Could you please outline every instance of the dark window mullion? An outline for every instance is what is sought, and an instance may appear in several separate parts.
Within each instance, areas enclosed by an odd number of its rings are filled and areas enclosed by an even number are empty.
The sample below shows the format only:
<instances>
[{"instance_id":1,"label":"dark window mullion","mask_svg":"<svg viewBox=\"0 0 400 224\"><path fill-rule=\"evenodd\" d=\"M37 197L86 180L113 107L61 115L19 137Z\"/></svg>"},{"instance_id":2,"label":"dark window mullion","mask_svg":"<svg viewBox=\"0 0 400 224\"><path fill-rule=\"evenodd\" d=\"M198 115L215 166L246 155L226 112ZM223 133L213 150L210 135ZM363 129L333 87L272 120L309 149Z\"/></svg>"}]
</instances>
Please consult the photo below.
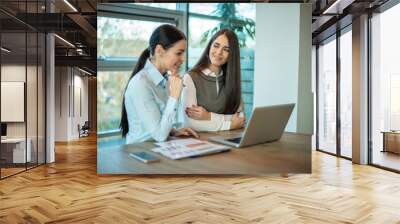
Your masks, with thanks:
<instances>
[{"instance_id":1,"label":"dark window mullion","mask_svg":"<svg viewBox=\"0 0 400 224\"><path fill-rule=\"evenodd\" d=\"M39 164L39 108L39 83L39 68L39 32L36 32L36 55L37 59L36 64L36 166L40 165ZM39 5L39 1L36 1L36 13L39 14L39 10L38 5Z\"/></svg>"},{"instance_id":2,"label":"dark window mullion","mask_svg":"<svg viewBox=\"0 0 400 224\"><path fill-rule=\"evenodd\" d=\"M372 12L370 11L368 12L367 27L367 64L368 67L367 72L367 125L367 136L368 146L367 144L368 151L367 160L368 160L367 164L373 164L373 157L372 138L372 81L371 83L372 77L372 72L371 74L372 68L371 62L372 52L372 29L371 31L372 23L371 24L372 16Z\"/></svg>"},{"instance_id":3,"label":"dark window mullion","mask_svg":"<svg viewBox=\"0 0 400 224\"><path fill-rule=\"evenodd\" d=\"M341 100L340 93L341 95L340 83L341 85L341 74L340 53L340 38L341 34L340 30L337 30L336 35L336 153L340 158L341 156L341 110L340 106Z\"/></svg>"},{"instance_id":4,"label":"dark window mullion","mask_svg":"<svg viewBox=\"0 0 400 224\"><path fill-rule=\"evenodd\" d=\"M27 51L28 45L28 27L26 23L25 24L25 72L24 99L24 111L25 131L25 170L27 170L27 151L28 147L27 136L27 123L28 125L27 116L27 91L28 85L27 86L28 77L27 79L28 67L27 69L28 63L28 49ZM25 21L27 21L27 1L25 1Z\"/></svg>"},{"instance_id":5,"label":"dark window mullion","mask_svg":"<svg viewBox=\"0 0 400 224\"><path fill-rule=\"evenodd\" d=\"M41 58L44 58L44 69L42 69L42 82L44 82L44 107L42 107L44 115L43 120L44 118L44 133L43 137L44 141L44 164L47 163L47 144L48 146L47 137L47 124L48 126L47 119L47 92L48 94L47 86L47 82L48 76L47 78L48 73L47 62L47 46L48 40L47 40L49 33L45 32L44 33L44 56ZM45 1L45 13L48 13L48 7L51 4L47 1ZM44 79L43 77L44 74Z\"/></svg>"},{"instance_id":6,"label":"dark window mullion","mask_svg":"<svg viewBox=\"0 0 400 224\"><path fill-rule=\"evenodd\" d=\"M316 91L316 113L316 148L318 151L319 147L319 44L317 44L316 47Z\"/></svg>"}]
</instances>

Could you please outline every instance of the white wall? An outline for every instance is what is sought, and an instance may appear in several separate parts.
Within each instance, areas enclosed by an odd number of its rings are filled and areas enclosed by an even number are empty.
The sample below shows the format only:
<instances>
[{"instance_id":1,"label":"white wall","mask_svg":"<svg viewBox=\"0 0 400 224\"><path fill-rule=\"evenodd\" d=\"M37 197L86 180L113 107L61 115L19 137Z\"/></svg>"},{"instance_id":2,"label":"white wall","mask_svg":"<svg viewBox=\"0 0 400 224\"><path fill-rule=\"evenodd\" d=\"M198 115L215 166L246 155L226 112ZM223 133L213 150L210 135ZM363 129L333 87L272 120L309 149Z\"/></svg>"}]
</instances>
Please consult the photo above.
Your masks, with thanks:
<instances>
[{"instance_id":1,"label":"white wall","mask_svg":"<svg viewBox=\"0 0 400 224\"><path fill-rule=\"evenodd\" d=\"M56 126L55 141L68 141L78 138L78 124L83 125L88 119L88 77L82 77L83 73L76 69L71 67L56 67L56 80L55 84L56 88L55 95L55 124ZM81 105L82 114L79 111Z\"/></svg>"},{"instance_id":2,"label":"white wall","mask_svg":"<svg viewBox=\"0 0 400 224\"><path fill-rule=\"evenodd\" d=\"M254 106L262 106L291 103L296 103L296 106L289 121L286 131L313 134L313 98L311 88L311 4L275 4L256 4L256 44L255 61L254 84Z\"/></svg>"},{"instance_id":3,"label":"white wall","mask_svg":"<svg viewBox=\"0 0 400 224\"><path fill-rule=\"evenodd\" d=\"M1 104L0 108L5 108L1 110L1 122L25 122L24 114L25 90L25 82L7 82L1 81ZM36 104L35 107L36 109Z\"/></svg>"},{"instance_id":4,"label":"white wall","mask_svg":"<svg viewBox=\"0 0 400 224\"><path fill-rule=\"evenodd\" d=\"M69 89L70 77L67 75L69 71L67 67L56 67L55 70L55 141L67 141L68 139L69 126L68 122L69 114L69 97L68 92L69 94Z\"/></svg>"}]
</instances>

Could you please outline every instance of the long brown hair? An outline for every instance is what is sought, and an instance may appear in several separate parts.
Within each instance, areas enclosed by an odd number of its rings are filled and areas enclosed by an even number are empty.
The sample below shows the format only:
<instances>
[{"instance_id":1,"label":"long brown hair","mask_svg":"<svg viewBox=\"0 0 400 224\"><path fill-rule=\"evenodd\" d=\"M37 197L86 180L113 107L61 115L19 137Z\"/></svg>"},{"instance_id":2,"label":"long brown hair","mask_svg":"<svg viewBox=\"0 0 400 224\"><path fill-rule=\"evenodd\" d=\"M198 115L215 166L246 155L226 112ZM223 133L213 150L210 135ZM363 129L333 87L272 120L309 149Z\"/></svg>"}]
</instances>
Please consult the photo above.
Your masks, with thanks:
<instances>
[{"instance_id":1,"label":"long brown hair","mask_svg":"<svg viewBox=\"0 0 400 224\"><path fill-rule=\"evenodd\" d=\"M201 73L203 69L207 68L211 62L209 58L209 54L212 43L216 40L219 36L224 35L227 37L229 45L229 54L227 62L221 67L224 75L224 85L225 91L227 98L224 113L227 114L234 114L238 109L240 105L241 99L241 87L240 54L240 50L237 36L234 32L228 29L222 29L215 34L214 34L208 43L205 49L196 65L189 71L190 73L199 74Z\"/></svg>"},{"instance_id":2,"label":"long brown hair","mask_svg":"<svg viewBox=\"0 0 400 224\"><path fill-rule=\"evenodd\" d=\"M149 47L144 50L141 54L135 67L130 78L129 79L125 89L122 104L122 111L121 115L120 128L122 131L122 136L126 136L129 131L129 127L126 109L125 106L125 92L130 80L142 69L143 69L145 65L148 58L152 55L154 55L155 49L157 45L161 45L165 50L170 48L174 46L178 41L182 40L186 40L186 35L174 26L165 24L156 28L153 32L149 40Z\"/></svg>"}]
</instances>

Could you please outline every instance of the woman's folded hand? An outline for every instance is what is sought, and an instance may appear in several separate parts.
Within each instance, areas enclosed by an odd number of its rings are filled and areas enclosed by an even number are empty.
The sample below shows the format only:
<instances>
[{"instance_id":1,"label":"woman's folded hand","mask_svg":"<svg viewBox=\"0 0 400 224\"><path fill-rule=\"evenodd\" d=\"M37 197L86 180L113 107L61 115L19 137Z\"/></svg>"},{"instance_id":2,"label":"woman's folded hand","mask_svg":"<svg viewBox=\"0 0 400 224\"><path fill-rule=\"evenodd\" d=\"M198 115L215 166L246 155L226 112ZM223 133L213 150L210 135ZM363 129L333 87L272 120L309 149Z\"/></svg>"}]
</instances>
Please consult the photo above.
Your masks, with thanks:
<instances>
[{"instance_id":1,"label":"woman's folded hand","mask_svg":"<svg viewBox=\"0 0 400 224\"><path fill-rule=\"evenodd\" d=\"M236 114L232 115L231 122L230 130L231 128L231 130L243 128L245 124L245 117L240 115L240 113L234 113Z\"/></svg>"},{"instance_id":2,"label":"woman's folded hand","mask_svg":"<svg viewBox=\"0 0 400 224\"><path fill-rule=\"evenodd\" d=\"M189 118L197 120L211 120L211 113L206 110L206 109L201 106L192 105L191 107L187 107L185 111Z\"/></svg>"}]
</instances>

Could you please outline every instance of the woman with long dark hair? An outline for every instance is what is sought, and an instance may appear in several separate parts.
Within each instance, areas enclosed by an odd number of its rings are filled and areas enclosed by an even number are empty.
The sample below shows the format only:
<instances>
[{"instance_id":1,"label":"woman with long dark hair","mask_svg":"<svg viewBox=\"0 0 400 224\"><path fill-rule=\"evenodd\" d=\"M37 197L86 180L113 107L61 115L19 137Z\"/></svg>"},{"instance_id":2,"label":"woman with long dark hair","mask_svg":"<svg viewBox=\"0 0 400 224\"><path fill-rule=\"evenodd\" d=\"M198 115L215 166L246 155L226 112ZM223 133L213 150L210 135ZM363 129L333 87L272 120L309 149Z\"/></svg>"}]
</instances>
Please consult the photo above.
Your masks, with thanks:
<instances>
[{"instance_id":1,"label":"woman with long dark hair","mask_svg":"<svg viewBox=\"0 0 400 224\"><path fill-rule=\"evenodd\" d=\"M215 131L228 130L242 128L245 123L245 119L243 115L243 104L241 98L240 52L238 39L235 33L228 29L222 29L214 35L208 43L198 62L188 73L184 75L183 82L185 86L185 97L181 110L185 110L186 117L185 122L185 126L190 127L198 131Z\"/></svg>"},{"instance_id":2,"label":"woman with long dark hair","mask_svg":"<svg viewBox=\"0 0 400 224\"><path fill-rule=\"evenodd\" d=\"M120 126L123 136L126 137L126 143L132 143L143 142L148 140L165 141L169 135L178 136L187 136L191 135L198 137L196 133L190 128L183 128L176 130L176 119L177 107L182 88L182 80L177 73L182 62L183 64L186 47L186 38L184 34L174 26L165 24L160 26L154 30L149 40L149 47L142 52L125 89L122 107L122 114ZM172 75L167 75L168 71Z\"/></svg>"}]
</instances>

